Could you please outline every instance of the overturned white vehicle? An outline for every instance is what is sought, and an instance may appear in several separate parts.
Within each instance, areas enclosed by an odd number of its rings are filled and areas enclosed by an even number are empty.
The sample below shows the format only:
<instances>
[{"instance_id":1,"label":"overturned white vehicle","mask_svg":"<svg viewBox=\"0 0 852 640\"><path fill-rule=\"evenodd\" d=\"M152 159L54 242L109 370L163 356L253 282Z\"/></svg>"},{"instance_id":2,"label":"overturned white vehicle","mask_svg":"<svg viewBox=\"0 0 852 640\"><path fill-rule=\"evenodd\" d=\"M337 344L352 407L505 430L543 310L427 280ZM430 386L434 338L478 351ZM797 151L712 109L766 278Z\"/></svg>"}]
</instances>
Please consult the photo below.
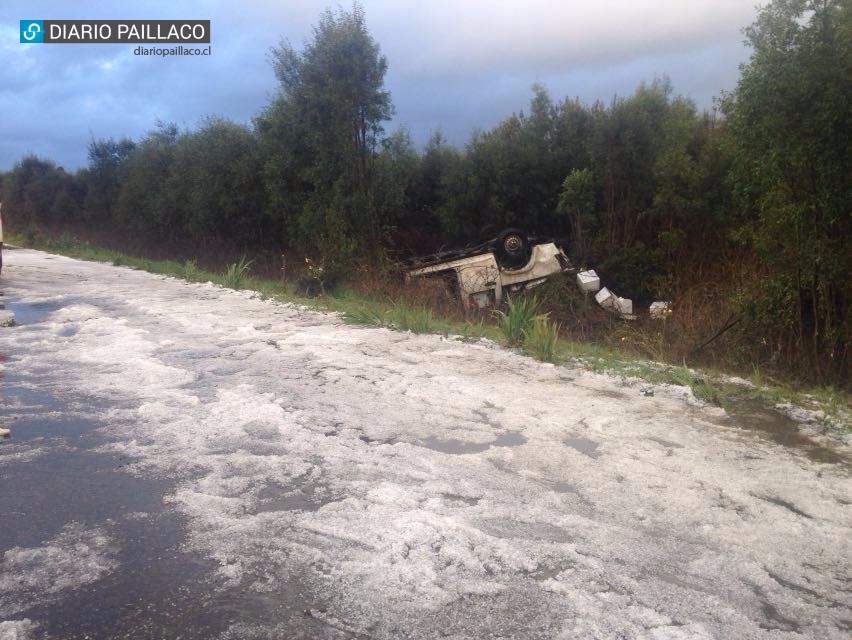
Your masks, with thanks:
<instances>
[{"instance_id":1,"label":"overturned white vehicle","mask_svg":"<svg viewBox=\"0 0 852 640\"><path fill-rule=\"evenodd\" d=\"M407 278L418 277L444 277L466 305L472 302L481 307L501 302L504 293L521 291L539 285L555 274L576 271L562 249L553 241L537 243L519 230L508 229L496 237L481 244L463 249L442 252L413 261L412 268L406 274Z\"/></svg>"}]
</instances>

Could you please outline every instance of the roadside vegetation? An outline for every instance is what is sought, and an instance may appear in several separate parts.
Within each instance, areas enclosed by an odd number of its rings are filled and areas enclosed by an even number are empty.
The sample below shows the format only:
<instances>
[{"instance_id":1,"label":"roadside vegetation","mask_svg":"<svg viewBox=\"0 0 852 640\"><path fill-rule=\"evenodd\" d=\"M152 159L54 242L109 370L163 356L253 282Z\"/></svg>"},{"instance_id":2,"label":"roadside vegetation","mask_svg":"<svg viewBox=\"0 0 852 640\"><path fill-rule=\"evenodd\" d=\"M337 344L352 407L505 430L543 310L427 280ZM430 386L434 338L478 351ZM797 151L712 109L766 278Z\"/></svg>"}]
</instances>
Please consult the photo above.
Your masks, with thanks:
<instances>
[{"instance_id":1,"label":"roadside vegetation","mask_svg":"<svg viewBox=\"0 0 852 640\"><path fill-rule=\"evenodd\" d=\"M237 290L245 288L248 283L248 276L251 264L251 261L246 259L246 256L242 256L239 261L233 263L228 266L222 278L222 282L223 286ZM191 263L190 272L198 267L193 263ZM186 264L184 270L186 273Z\"/></svg>"},{"instance_id":2,"label":"roadside vegetation","mask_svg":"<svg viewBox=\"0 0 852 640\"><path fill-rule=\"evenodd\" d=\"M279 45L271 56L277 90L249 127L211 115L193 130L162 122L139 140L92 139L86 167L71 173L47 159L28 155L0 177L5 227L30 247L50 237L53 251L80 251L76 238L121 252L98 258L194 280L208 279L233 288L257 288L267 295L315 295L353 321L421 332L444 331L450 318L459 334L476 329L547 361L577 357L612 368L639 357L665 363L662 375L676 377L698 366L798 387L815 385L848 395L851 344L850 311L852 204L851 142L852 4L839 0L773 0L744 31L752 52L735 90L719 97L717 110L701 112L663 77L640 83L632 95L586 105L572 98L554 99L542 85L533 86L529 106L456 148L437 132L423 149L415 149L406 131L384 131L394 109L384 82L388 62L369 32L363 8L324 12L304 48ZM404 291L395 275L403 258L476 239L483 229L509 226L569 239L572 260L596 269L607 286L642 307L654 300L672 300L674 313L663 322L620 323L599 312L574 287L548 283L533 301L515 300L497 317L462 313L435 291ZM690 382L711 401L714 393Z\"/></svg>"},{"instance_id":3,"label":"roadside vegetation","mask_svg":"<svg viewBox=\"0 0 852 640\"><path fill-rule=\"evenodd\" d=\"M347 323L424 334L439 334L465 341L488 340L545 362L579 367L590 371L618 376L626 383L675 385L690 388L697 400L727 408L743 400L757 400L767 405L788 404L825 413L824 428L845 434L852 431L850 420L852 401L849 392L830 385L804 385L771 378L757 369L739 380L719 371L665 363L619 339L617 343L571 339L560 331L560 324L551 320L537 295L520 295L509 299L503 310L465 310L453 300L437 300L427 284L419 288L396 286L351 288L341 285L319 295L308 295L298 281L251 274L251 262L243 257L217 271L202 268L193 260L183 261L150 259L100 247L66 234L54 237L32 232L27 238L11 235L9 242L81 259L104 262L199 283L208 282L227 288L252 291L266 298L300 305L322 312L336 312ZM544 289L573 290L573 284L566 280L546 284ZM596 306L589 305L591 310L603 314Z\"/></svg>"}]
</instances>

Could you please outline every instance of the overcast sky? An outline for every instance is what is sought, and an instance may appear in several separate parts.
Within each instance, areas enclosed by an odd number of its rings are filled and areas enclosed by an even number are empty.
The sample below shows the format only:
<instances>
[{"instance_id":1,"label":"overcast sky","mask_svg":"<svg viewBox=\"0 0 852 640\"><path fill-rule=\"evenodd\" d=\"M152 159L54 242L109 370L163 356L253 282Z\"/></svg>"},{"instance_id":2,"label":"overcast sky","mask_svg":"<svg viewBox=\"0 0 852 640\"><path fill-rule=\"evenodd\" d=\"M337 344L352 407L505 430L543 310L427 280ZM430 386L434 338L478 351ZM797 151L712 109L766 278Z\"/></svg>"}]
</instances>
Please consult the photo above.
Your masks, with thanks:
<instances>
[{"instance_id":1,"label":"overcast sky","mask_svg":"<svg viewBox=\"0 0 852 640\"><path fill-rule=\"evenodd\" d=\"M755 19L754 0L363 0L369 28L390 62L386 82L396 108L396 117L387 130L404 125L419 146L438 128L455 144L463 145L475 128L487 129L512 113L526 108L534 82L544 83L555 100L575 96L588 103L631 93L638 83L667 73L676 92L692 98L700 108L712 108L713 97L736 86L739 64L748 58L741 29ZM194 128L205 115L221 115L246 124L266 104L276 85L268 59L269 48L285 39L298 48L310 37L312 27L324 7L351 4L316 0L212 0L125 2L86 0L2 0L0 18L0 170L8 169L27 152L50 158L71 170L86 163L86 146L92 137L142 136L159 119ZM212 57L151 58L133 56L134 44L19 44L19 20L87 19L211 19Z\"/></svg>"}]
</instances>

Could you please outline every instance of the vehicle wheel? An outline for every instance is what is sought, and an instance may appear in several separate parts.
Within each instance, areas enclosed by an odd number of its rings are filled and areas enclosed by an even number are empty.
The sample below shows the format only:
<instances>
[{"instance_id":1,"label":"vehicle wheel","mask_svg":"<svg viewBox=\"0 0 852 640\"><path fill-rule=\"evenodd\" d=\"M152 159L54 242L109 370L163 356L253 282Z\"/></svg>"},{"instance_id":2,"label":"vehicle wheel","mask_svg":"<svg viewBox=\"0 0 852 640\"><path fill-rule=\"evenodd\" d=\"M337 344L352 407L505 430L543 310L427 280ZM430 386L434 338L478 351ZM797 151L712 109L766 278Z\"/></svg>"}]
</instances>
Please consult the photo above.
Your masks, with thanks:
<instances>
[{"instance_id":1,"label":"vehicle wheel","mask_svg":"<svg viewBox=\"0 0 852 640\"><path fill-rule=\"evenodd\" d=\"M498 262L502 268L514 269L523 266L529 259L531 251L529 240L523 232L517 229L507 229L499 235L496 254Z\"/></svg>"}]
</instances>

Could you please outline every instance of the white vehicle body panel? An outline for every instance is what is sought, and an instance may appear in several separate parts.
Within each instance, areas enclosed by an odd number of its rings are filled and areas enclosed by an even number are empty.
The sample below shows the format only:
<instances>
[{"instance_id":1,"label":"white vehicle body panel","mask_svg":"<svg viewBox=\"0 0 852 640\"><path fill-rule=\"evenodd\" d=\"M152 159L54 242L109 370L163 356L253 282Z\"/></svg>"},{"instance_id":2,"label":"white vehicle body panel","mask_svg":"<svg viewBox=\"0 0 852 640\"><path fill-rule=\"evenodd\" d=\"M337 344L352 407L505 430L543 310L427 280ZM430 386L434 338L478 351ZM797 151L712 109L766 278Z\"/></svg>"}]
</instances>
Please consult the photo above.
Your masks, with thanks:
<instances>
[{"instance_id":1,"label":"white vehicle body panel","mask_svg":"<svg viewBox=\"0 0 852 640\"><path fill-rule=\"evenodd\" d=\"M407 277L427 276L455 272L462 301L467 305L472 299L480 308L501 301L504 290L517 291L530 288L544 282L548 277L570 269L567 257L553 242L532 246L530 258L526 264L516 269L506 269L499 266L493 252L441 262L408 271Z\"/></svg>"}]
</instances>

